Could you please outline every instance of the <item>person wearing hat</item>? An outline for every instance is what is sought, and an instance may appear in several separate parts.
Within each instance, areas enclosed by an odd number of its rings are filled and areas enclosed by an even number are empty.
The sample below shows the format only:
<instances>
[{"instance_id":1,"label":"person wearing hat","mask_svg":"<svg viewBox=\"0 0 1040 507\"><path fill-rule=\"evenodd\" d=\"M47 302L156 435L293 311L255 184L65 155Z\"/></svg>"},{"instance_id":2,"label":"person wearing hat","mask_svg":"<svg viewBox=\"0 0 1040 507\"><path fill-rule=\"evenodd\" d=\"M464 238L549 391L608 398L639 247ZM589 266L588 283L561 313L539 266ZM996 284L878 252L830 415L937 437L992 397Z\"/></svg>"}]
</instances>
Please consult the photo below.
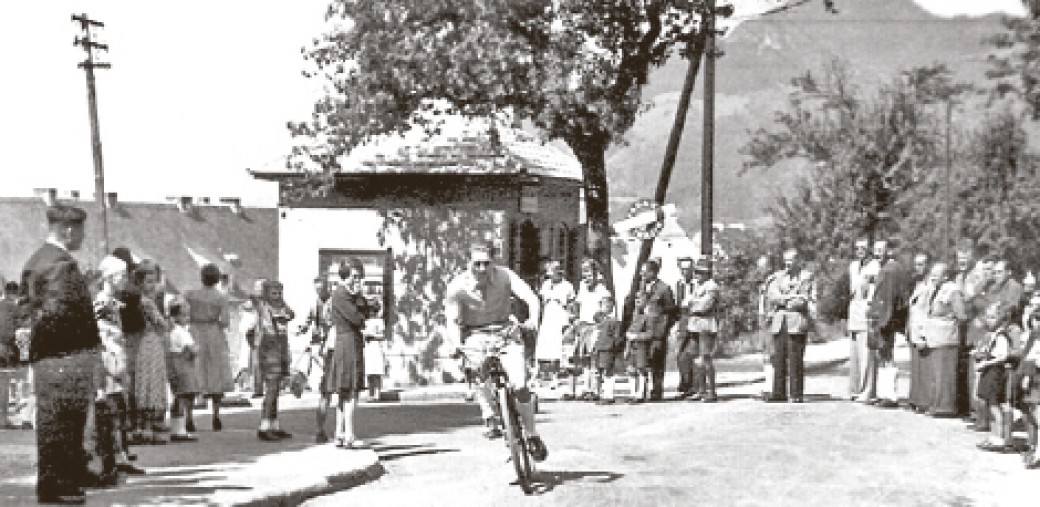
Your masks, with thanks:
<instances>
[{"instance_id":1,"label":"person wearing hat","mask_svg":"<svg viewBox=\"0 0 1040 507\"><path fill-rule=\"evenodd\" d=\"M88 458L83 447L88 408L96 394L94 376L100 360L98 353L100 338L86 279L70 253L79 249L84 239L86 212L76 207L58 204L47 208L48 234L44 244L29 258L22 271L21 286L32 316L32 338L29 355L33 367L37 400L36 424L38 457L37 498L42 503L83 504L85 500L83 487L88 476L87 464Z\"/></svg>"},{"instance_id":2,"label":"person wearing hat","mask_svg":"<svg viewBox=\"0 0 1040 507\"><path fill-rule=\"evenodd\" d=\"M686 311L686 331L688 339L687 345L689 352L695 355L695 371L699 378L693 379L693 385L699 385L701 390L690 399L700 399L709 403L717 401L715 368L713 362L713 358L716 348L716 339L718 330L719 286L712 278L712 268L710 259L701 258L693 266L695 278L682 304Z\"/></svg>"}]
</instances>

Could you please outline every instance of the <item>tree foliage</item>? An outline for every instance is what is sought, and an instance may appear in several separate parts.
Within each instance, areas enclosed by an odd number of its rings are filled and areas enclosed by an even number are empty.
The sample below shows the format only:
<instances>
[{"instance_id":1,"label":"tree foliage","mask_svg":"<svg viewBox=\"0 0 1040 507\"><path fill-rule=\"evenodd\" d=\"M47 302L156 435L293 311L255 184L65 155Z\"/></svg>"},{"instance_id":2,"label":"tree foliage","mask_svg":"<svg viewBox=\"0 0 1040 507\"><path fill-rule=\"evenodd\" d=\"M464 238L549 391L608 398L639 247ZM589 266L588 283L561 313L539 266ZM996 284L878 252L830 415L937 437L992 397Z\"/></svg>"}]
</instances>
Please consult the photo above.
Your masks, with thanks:
<instances>
[{"instance_id":1,"label":"tree foliage","mask_svg":"<svg viewBox=\"0 0 1040 507\"><path fill-rule=\"evenodd\" d=\"M621 140L645 105L640 93L652 70L676 53L688 58L701 58L704 35L699 23L707 3L703 0L396 0L369 1L333 0L326 16L342 23L317 39L303 54L315 66L308 74L326 83L327 95L315 104L311 120L290 124L291 133L301 138L289 165L300 169L317 164L326 176L339 169L338 158L356 146L383 134L405 131L415 124L436 133L440 115L496 116L512 122L526 121L537 128L545 138L565 141L583 165L592 254L609 270L608 193L604 153L610 144ZM806 4L806 0L784 2L780 4ZM823 2L831 10L833 1Z\"/></svg>"},{"instance_id":2,"label":"tree foliage","mask_svg":"<svg viewBox=\"0 0 1040 507\"><path fill-rule=\"evenodd\" d=\"M379 237L381 245L400 244L405 248L394 252L394 264L401 290L396 294L395 335L402 337L404 344L409 346L427 339L438 316L443 316L446 287L453 276L465 269L468 253L466 246L477 240L493 240L500 231L503 225L495 213L447 208L423 207L380 211L384 221Z\"/></svg>"},{"instance_id":3,"label":"tree foliage","mask_svg":"<svg viewBox=\"0 0 1040 507\"><path fill-rule=\"evenodd\" d=\"M846 257L855 238L901 236L915 251L931 253L934 259L949 253L943 241L945 212L951 210L951 243L971 242L985 245L1021 270L1035 268L1040 260L1033 247L1040 238L1040 213L1034 204L1040 195L1036 157L1029 153L1024 119L1013 104L980 104L972 87L954 82L945 66L936 65L913 69L869 92L857 88L841 66L831 66L820 79L809 73L796 80L787 108L777 113L775 126L755 132L746 148L749 168L763 169L775 167L781 161L795 159L807 166L791 194L781 197L771 211L777 233L786 245L798 247L821 266L821 293L837 296ZM839 305L821 312L837 319L843 310ZM970 112L952 113L959 102ZM947 134L950 142L947 161Z\"/></svg>"}]
</instances>

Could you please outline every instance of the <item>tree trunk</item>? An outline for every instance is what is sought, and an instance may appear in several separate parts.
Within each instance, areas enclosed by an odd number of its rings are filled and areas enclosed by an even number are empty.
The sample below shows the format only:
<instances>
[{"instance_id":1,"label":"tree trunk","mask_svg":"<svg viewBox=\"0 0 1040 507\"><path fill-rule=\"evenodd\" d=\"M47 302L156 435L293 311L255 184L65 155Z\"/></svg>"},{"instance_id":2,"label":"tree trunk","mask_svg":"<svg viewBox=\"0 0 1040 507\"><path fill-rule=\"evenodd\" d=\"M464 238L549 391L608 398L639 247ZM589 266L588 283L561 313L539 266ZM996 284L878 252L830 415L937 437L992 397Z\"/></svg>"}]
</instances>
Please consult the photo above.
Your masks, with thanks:
<instances>
[{"instance_id":1,"label":"tree trunk","mask_svg":"<svg viewBox=\"0 0 1040 507\"><path fill-rule=\"evenodd\" d=\"M609 218L609 195L607 184L605 161L605 153L608 143L605 139L583 137L576 140L568 140L568 144L582 165L583 171L588 229L585 253L600 265L601 273L610 292L614 294L611 251L611 238Z\"/></svg>"}]
</instances>

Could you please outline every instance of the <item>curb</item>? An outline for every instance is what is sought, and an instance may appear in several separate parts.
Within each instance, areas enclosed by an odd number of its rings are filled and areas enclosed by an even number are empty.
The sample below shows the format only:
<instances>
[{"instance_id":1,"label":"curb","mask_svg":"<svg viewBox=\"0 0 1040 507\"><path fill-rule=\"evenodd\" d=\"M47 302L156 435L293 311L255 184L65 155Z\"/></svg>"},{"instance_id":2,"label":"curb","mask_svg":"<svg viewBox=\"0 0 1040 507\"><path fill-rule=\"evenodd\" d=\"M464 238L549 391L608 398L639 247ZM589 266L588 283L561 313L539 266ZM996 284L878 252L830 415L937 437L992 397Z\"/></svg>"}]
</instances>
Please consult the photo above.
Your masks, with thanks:
<instances>
[{"instance_id":1,"label":"curb","mask_svg":"<svg viewBox=\"0 0 1040 507\"><path fill-rule=\"evenodd\" d=\"M379 461L362 469L326 476L326 484L286 492L248 501L233 503L229 505L243 507L271 507L296 506L316 497L329 495L356 487L378 479L387 472Z\"/></svg>"},{"instance_id":2,"label":"curb","mask_svg":"<svg viewBox=\"0 0 1040 507\"><path fill-rule=\"evenodd\" d=\"M401 390L403 391L383 392L380 396L380 402L416 403L436 402L463 402L468 401L468 391L450 391L432 392ZM739 387L764 382L765 378L764 373L753 373L744 378L717 382L717 387ZM805 373L818 372L847 362L848 358L837 358L828 360L805 364ZM543 401L549 402L554 400L547 398Z\"/></svg>"}]
</instances>

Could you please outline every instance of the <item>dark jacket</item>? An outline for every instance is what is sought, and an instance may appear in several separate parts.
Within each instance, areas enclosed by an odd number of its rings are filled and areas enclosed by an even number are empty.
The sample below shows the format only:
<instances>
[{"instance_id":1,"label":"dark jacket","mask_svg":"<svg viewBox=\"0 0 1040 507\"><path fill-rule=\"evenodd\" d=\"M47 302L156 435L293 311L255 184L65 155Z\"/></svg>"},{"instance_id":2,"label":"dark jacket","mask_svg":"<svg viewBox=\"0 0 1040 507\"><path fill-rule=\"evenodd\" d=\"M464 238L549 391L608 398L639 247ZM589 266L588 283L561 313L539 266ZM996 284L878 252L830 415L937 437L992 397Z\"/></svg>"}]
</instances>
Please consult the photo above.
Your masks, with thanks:
<instances>
[{"instance_id":1,"label":"dark jacket","mask_svg":"<svg viewBox=\"0 0 1040 507\"><path fill-rule=\"evenodd\" d=\"M642 304L636 306L632 325L630 331L644 331L649 334L648 339L652 341L662 341L667 339L669 330L677 315L676 306L671 288L665 283L658 279L653 282L648 289L644 283L640 288L639 299Z\"/></svg>"},{"instance_id":2,"label":"dark jacket","mask_svg":"<svg viewBox=\"0 0 1040 507\"><path fill-rule=\"evenodd\" d=\"M337 343L337 348L347 340L353 340L359 352L364 346L364 339L362 333L369 310L367 301L361 294L351 294L343 288L336 288L331 295L329 302L329 316L328 325L336 329Z\"/></svg>"},{"instance_id":3,"label":"dark jacket","mask_svg":"<svg viewBox=\"0 0 1040 507\"><path fill-rule=\"evenodd\" d=\"M66 251L51 244L44 244L27 262L22 273L21 288L29 303L28 307L32 320L32 335L29 354L31 363L45 358L56 357L96 348L100 345L99 331L94 316L92 300L88 290L86 279L80 271L73 257Z\"/></svg>"},{"instance_id":4,"label":"dark jacket","mask_svg":"<svg viewBox=\"0 0 1040 507\"><path fill-rule=\"evenodd\" d=\"M891 259L883 266L879 274L875 292L868 311L868 318L877 329L884 332L904 331L906 326L909 308L909 302L913 289L913 275L899 260Z\"/></svg>"}]
</instances>

